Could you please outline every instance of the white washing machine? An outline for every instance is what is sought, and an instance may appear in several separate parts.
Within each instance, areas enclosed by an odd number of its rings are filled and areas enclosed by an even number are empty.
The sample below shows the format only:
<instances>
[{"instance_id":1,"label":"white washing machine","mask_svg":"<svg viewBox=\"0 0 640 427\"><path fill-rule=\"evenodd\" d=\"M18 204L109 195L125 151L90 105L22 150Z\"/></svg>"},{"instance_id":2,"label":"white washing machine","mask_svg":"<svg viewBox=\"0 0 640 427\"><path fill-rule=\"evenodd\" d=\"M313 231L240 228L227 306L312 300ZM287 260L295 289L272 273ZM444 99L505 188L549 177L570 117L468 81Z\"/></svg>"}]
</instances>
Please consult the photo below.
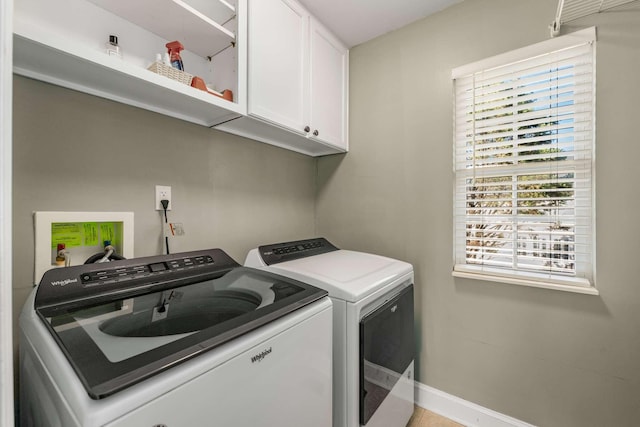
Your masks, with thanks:
<instances>
[{"instance_id":1,"label":"white washing machine","mask_svg":"<svg viewBox=\"0 0 640 427\"><path fill-rule=\"evenodd\" d=\"M308 240L265 245L249 251L244 265L259 268L312 284L327 291L333 303L334 382L333 427L405 427L414 410L414 381L413 377L415 344L414 338L413 269L409 263L376 255L339 249L322 237Z\"/></svg>"},{"instance_id":2,"label":"white washing machine","mask_svg":"<svg viewBox=\"0 0 640 427\"><path fill-rule=\"evenodd\" d=\"M239 265L220 249L208 250L54 269L47 272L26 303L20 318L20 427L85 427L290 426L330 427L332 423L332 305L325 291L293 279Z\"/></svg>"}]
</instances>

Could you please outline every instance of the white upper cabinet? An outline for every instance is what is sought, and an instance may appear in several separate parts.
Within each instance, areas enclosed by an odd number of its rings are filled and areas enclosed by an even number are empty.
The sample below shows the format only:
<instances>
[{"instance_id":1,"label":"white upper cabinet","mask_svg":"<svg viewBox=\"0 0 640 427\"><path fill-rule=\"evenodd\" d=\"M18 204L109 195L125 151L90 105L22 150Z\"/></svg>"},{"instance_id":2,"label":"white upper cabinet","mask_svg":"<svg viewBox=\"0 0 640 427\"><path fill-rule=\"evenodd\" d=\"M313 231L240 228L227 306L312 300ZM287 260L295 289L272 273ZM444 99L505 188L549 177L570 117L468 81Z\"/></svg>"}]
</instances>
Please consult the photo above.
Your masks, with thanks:
<instances>
[{"instance_id":1,"label":"white upper cabinet","mask_svg":"<svg viewBox=\"0 0 640 427\"><path fill-rule=\"evenodd\" d=\"M246 113L246 44L246 0L71 0L21 0L15 3L14 20L14 73L132 105L206 126L212 126ZM156 61L156 54L166 52L165 43L179 40L186 48L181 54L187 75L159 67L153 72L147 69ZM122 57L107 55L106 44L111 34L117 36ZM199 90L183 82L190 81L189 75L201 78L206 90ZM215 96L226 90L233 93L233 100Z\"/></svg>"},{"instance_id":2,"label":"white upper cabinet","mask_svg":"<svg viewBox=\"0 0 640 427\"><path fill-rule=\"evenodd\" d=\"M346 152L348 148L348 49L294 0L249 0L248 35L248 115L220 125L218 129L283 147L309 155L316 156Z\"/></svg>"},{"instance_id":3,"label":"white upper cabinet","mask_svg":"<svg viewBox=\"0 0 640 427\"><path fill-rule=\"evenodd\" d=\"M310 27L310 90L308 102L309 118L311 137L345 149L345 151L348 147L347 125L348 121L348 93L347 89L348 51L337 39L313 18Z\"/></svg>"},{"instance_id":4,"label":"white upper cabinet","mask_svg":"<svg viewBox=\"0 0 640 427\"><path fill-rule=\"evenodd\" d=\"M305 124L308 120L305 109L308 51L306 43L309 23L308 14L296 3L285 0L257 0L249 2L249 21L250 25L248 50L249 58L248 110L251 114L292 129L302 134Z\"/></svg>"},{"instance_id":5,"label":"white upper cabinet","mask_svg":"<svg viewBox=\"0 0 640 427\"><path fill-rule=\"evenodd\" d=\"M318 22L295 0L21 0L14 3L14 73L225 131L313 156L346 152L348 148L348 50ZM167 42L181 41L184 73L157 64L156 54L165 55ZM121 56L109 55L106 46L111 34L117 36ZM191 76L197 77L203 90L190 86Z\"/></svg>"}]
</instances>

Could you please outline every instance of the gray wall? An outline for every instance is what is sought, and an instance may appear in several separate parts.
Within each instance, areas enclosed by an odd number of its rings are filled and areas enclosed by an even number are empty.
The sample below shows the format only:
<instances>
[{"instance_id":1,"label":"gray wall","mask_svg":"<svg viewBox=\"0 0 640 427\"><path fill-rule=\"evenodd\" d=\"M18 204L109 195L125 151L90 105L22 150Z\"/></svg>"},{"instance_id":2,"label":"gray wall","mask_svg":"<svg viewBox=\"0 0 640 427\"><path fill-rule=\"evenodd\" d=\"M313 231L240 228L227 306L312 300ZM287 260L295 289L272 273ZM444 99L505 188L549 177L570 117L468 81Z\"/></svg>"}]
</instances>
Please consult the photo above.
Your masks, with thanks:
<instances>
[{"instance_id":1,"label":"gray wall","mask_svg":"<svg viewBox=\"0 0 640 427\"><path fill-rule=\"evenodd\" d=\"M350 103L351 151L348 155L314 159L162 116L27 79L15 77L14 126L14 304L16 317L29 290L33 272L33 210L135 211L135 255L140 256L161 253L160 215L152 209L155 184L172 185L174 207L170 219L184 224L188 235L172 244L173 251L222 246L240 262L248 249L259 243L321 235L346 248L373 252L410 261L416 268L417 343L420 382L540 426L633 426L640 416L640 294L634 266L640 247L639 200L635 186L640 180L636 124L640 57L640 5L636 2L616 10L575 22L567 31L593 24L598 25L597 92L597 281L600 297L452 278L452 106L450 71L454 67L549 38L547 28L555 12L557 0L468 0L445 11L351 50Z\"/></svg>"},{"instance_id":2,"label":"gray wall","mask_svg":"<svg viewBox=\"0 0 640 427\"><path fill-rule=\"evenodd\" d=\"M341 247L374 252L411 261L416 270L417 345L420 382L527 422L543 426L636 426L640 417L640 292L637 269L640 240L638 184L640 180L637 103L640 98L640 2L581 20L563 28L565 32L596 24L598 28L597 61L597 286L600 297L452 278L452 68L550 38L547 26L553 20L558 0L468 0L438 14L350 50L350 153L343 157L322 158L318 163L317 231Z\"/></svg>"},{"instance_id":3,"label":"gray wall","mask_svg":"<svg viewBox=\"0 0 640 427\"><path fill-rule=\"evenodd\" d=\"M34 262L33 211L134 211L135 256L157 255L163 252L162 221L160 213L154 210L156 184L172 186L173 210L169 212L169 221L183 223L187 235L171 240L170 249L174 252L220 247L242 264L248 250L262 243L314 236L315 217L316 159L146 111L14 75L13 247L14 313L15 319L32 287Z\"/></svg>"}]
</instances>

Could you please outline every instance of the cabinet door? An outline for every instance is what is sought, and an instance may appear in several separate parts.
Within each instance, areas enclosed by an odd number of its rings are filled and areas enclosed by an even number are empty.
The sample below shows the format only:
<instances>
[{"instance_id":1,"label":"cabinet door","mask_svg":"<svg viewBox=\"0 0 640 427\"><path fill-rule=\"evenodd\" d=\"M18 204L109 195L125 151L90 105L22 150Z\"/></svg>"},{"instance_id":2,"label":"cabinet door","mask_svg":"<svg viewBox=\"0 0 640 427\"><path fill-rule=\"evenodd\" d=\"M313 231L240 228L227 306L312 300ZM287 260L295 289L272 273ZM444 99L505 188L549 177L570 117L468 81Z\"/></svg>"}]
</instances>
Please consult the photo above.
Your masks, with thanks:
<instances>
[{"instance_id":1,"label":"cabinet door","mask_svg":"<svg viewBox=\"0 0 640 427\"><path fill-rule=\"evenodd\" d=\"M311 137L331 144L346 149L348 144L347 118L348 81L348 49L316 21L312 19L311 24L310 48L311 56L310 94L309 105L311 129Z\"/></svg>"},{"instance_id":2,"label":"cabinet door","mask_svg":"<svg viewBox=\"0 0 640 427\"><path fill-rule=\"evenodd\" d=\"M307 48L309 15L298 3L286 0L252 0L249 2L248 87L248 113L257 116L302 134L308 121L305 110L308 52Z\"/></svg>"}]
</instances>

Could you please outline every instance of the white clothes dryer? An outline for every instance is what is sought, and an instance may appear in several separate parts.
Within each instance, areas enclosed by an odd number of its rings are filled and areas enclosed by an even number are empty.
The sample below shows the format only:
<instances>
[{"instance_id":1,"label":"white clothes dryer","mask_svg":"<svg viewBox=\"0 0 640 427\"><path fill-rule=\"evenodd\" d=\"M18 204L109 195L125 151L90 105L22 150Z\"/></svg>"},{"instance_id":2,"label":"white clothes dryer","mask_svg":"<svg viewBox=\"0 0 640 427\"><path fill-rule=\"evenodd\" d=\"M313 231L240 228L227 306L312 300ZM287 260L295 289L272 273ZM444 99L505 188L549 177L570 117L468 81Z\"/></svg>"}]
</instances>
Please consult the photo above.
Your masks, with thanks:
<instances>
[{"instance_id":1,"label":"white clothes dryer","mask_svg":"<svg viewBox=\"0 0 640 427\"><path fill-rule=\"evenodd\" d=\"M302 282L268 272L240 266L220 249L200 251L54 269L46 273L26 303L20 317L20 418L22 427L70 427L213 426L262 427L303 425L321 427L331 427L332 307L327 292Z\"/></svg>"},{"instance_id":2,"label":"white clothes dryer","mask_svg":"<svg viewBox=\"0 0 640 427\"><path fill-rule=\"evenodd\" d=\"M414 334L413 267L409 263L372 254L339 249L323 238L264 245L249 251L244 266L256 267L311 284L328 291L333 304L333 388L333 427L405 427L414 410L414 364L415 342Z\"/></svg>"}]
</instances>

